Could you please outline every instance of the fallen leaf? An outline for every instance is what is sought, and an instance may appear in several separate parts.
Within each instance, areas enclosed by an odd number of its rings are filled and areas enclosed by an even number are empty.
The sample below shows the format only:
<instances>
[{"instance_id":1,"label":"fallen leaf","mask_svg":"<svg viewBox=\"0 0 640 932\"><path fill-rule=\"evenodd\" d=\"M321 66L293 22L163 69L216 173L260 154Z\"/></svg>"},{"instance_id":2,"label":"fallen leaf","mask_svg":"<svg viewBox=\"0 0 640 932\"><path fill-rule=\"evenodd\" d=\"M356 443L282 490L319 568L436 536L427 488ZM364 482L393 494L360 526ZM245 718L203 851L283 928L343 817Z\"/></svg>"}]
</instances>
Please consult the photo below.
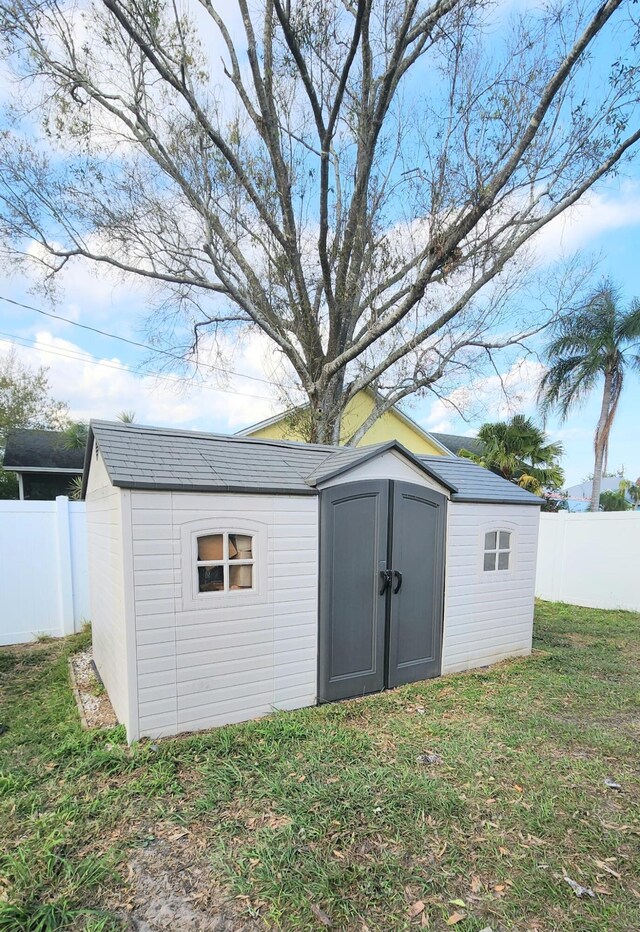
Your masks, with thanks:
<instances>
[{"instance_id":1,"label":"fallen leaf","mask_svg":"<svg viewBox=\"0 0 640 932\"><path fill-rule=\"evenodd\" d=\"M496 884L498 885L494 885L493 890L498 893L502 893L505 889L505 885L503 884Z\"/></svg>"},{"instance_id":2,"label":"fallen leaf","mask_svg":"<svg viewBox=\"0 0 640 932\"><path fill-rule=\"evenodd\" d=\"M479 893L482 888L482 883L480 879L477 875L473 875L471 883L471 891L475 894Z\"/></svg>"},{"instance_id":3,"label":"fallen leaf","mask_svg":"<svg viewBox=\"0 0 640 932\"><path fill-rule=\"evenodd\" d=\"M466 918L466 913L455 911L446 921L447 926L452 926L460 922Z\"/></svg>"},{"instance_id":4,"label":"fallen leaf","mask_svg":"<svg viewBox=\"0 0 640 932\"><path fill-rule=\"evenodd\" d=\"M318 920L322 924L327 927L332 927L333 923L331 919L320 907L315 904L311 904L310 908L314 915Z\"/></svg>"},{"instance_id":5,"label":"fallen leaf","mask_svg":"<svg viewBox=\"0 0 640 932\"><path fill-rule=\"evenodd\" d=\"M465 901L461 899L453 899L449 901L450 905L465 907L466 905Z\"/></svg>"},{"instance_id":6,"label":"fallen leaf","mask_svg":"<svg viewBox=\"0 0 640 932\"><path fill-rule=\"evenodd\" d=\"M502 855L507 855L510 853L508 849L502 846L500 846L499 849L499 853Z\"/></svg>"},{"instance_id":7,"label":"fallen leaf","mask_svg":"<svg viewBox=\"0 0 640 932\"><path fill-rule=\"evenodd\" d=\"M598 859L594 858L594 863L600 868L615 877L619 879L621 878L620 873L615 870L611 867L605 862Z\"/></svg>"},{"instance_id":8,"label":"fallen leaf","mask_svg":"<svg viewBox=\"0 0 640 932\"><path fill-rule=\"evenodd\" d=\"M334 850L333 853L335 857L341 859L345 859L345 855L340 851L338 850Z\"/></svg>"},{"instance_id":9,"label":"fallen leaf","mask_svg":"<svg viewBox=\"0 0 640 932\"><path fill-rule=\"evenodd\" d=\"M605 887L601 885L595 885L593 889L595 893L602 895L610 896L613 895L612 892Z\"/></svg>"},{"instance_id":10,"label":"fallen leaf","mask_svg":"<svg viewBox=\"0 0 640 932\"><path fill-rule=\"evenodd\" d=\"M422 900L418 900L409 906L408 912L410 920L424 912L425 906L424 902Z\"/></svg>"},{"instance_id":11,"label":"fallen leaf","mask_svg":"<svg viewBox=\"0 0 640 932\"><path fill-rule=\"evenodd\" d=\"M282 816L272 816L268 819L266 824L271 828L275 829L290 825L292 821L290 817L284 815Z\"/></svg>"},{"instance_id":12,"label":"fallen leaf","mask_svg":"<svg viewBox=\"0 0 640 932\"><path fill-rule=\"evenodd\" d=\"M515 784L514 787L515 790L520 793L524 792L524 791L523 787L517 784Z\"/></svg>"}]
</instances>

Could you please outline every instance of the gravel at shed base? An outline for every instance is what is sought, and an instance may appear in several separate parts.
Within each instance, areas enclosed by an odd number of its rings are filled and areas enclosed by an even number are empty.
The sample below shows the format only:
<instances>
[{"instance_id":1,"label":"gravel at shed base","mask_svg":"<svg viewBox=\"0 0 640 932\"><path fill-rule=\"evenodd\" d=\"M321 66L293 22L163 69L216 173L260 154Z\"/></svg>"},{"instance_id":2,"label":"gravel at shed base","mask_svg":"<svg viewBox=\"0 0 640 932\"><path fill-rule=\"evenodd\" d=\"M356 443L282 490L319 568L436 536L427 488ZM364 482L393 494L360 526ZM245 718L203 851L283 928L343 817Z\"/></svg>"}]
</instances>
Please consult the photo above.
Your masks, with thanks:
<instances>
[{"instance_id":1,"label":"gravel at shed base","mask_svg":"<svg viewBox=\"0 0 640 932\"><path fill-rule=\"evenodd\" d=\"M87 729L111 728L118 724L116 716L107 694L97 676L93 663L92 650L88 649L71 655L70 661L76 696L82 709Z\"/></svg>"}]
</instances>

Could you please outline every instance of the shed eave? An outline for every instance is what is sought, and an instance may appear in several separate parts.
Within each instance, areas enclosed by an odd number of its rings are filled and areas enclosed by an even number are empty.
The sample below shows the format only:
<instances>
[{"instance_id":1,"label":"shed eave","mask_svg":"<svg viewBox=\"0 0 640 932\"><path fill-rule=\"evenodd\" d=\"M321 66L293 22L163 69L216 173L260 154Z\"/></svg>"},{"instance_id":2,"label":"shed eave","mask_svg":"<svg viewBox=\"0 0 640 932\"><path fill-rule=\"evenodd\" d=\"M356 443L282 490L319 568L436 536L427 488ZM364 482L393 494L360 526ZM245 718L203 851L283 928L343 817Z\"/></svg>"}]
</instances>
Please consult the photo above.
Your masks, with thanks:
<instances>
[{"instance_id":1,"label":"shed eave","mask_svg":"<svg viewBox=\"0 0 640 932\"><path fill-rule=\"evenodd\" d=\"M3 466L3 470L18 473L33 473L58 474L81 475L83 470L74 468L27 466L15 465L10 465L8 466Z\"/></svg>"},{"instance_id":2,"label":"shed eave","mask_svg":"<svg viewBox=\"0 0 640 932\"><path fill-rule=\"evenodd\" d=\"M83 501L85 500L87 486L90 466L94 443L94 432L90 423L87 436L87 442L85 450L85 455L82 473L82 482L80 494L80 500ZM109 471L105 463L105 468L107 468L107 473L109 476Z\"/></svg>"},{"instance_id":3,"label":"shed eave","mask_svg":"<svg viewBox=\"0 0 640 932\"><path fill-rule=\"evenodd\" d=\"M161 480L132 480L115 478L111 481L115 488L154 491L181 492L188 493L227 494L273 495L286 496L314 496L319 494L315 488L307 487L280 487L268 488L261 486L239 485L185 485L184 483Z\"/></svg>"},{"instance_id":4,"label":"shed eave","mask_svg":"<svg viewBox=\"0 0 640 932\"><path fill-rule=\"evenodd\" d=\"M483 498L475 496L468 496L456 494L452 496L452 502L482 504L494 504L518 506L520 505L540 507L544 502L544 500L535 496L529 499L504 498L492 497Z\"/></svg>"}]
</instances>

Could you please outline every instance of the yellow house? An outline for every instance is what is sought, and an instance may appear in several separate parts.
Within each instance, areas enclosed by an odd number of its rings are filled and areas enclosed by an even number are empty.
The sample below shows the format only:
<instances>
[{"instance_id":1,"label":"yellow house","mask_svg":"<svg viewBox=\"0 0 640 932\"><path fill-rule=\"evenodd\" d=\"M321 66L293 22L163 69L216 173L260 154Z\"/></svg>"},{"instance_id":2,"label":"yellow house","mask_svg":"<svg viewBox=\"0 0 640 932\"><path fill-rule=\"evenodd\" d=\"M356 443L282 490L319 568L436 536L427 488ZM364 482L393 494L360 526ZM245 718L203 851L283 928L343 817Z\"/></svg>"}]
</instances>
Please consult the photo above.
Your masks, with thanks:
<instances>
[{"instance_id":1,"label":"yellow house","mask_svg":"<svg viewBox=\"0 0 640 932\"><path fill-rule=\"evenodd\" d=\"M426 431L396 407L379 417L358 442L356 446L361 446L396 440L412 452L427 455L451 455L451 451L440 439ZM298 412L305 409L296 409L273 417L246 428L238 433L244 436L274 440L288 440L301 441L305 440L299 421ZM340 441L342 444L351 436L373 411L375 402L373 393L363 389L348 404L342 417Z\"/></svg>"}]
</instances>

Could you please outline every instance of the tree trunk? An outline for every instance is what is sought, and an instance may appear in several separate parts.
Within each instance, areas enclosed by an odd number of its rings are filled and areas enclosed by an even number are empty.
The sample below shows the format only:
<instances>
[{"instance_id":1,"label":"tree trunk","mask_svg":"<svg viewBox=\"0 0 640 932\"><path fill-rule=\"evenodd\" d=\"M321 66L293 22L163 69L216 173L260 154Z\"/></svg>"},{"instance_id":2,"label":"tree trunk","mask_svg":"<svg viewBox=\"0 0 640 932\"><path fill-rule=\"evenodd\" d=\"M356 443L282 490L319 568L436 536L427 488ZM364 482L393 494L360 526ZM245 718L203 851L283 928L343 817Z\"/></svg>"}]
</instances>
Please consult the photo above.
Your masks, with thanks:
<instances>
[{"instance_id":1,"label":"tree trunk","mask_svg":"<svg viewBox=\"0 0 640 932\"><path fill-rule=\"evenodd\" d=\"M612 373L606 372L605 377L600 415L596 431L594 444L595 450L595 458L590 508L590 512L598 512L605 453L607 445L607 429L608 417L611 403L612 385Z\"/></svg>"},{"instance_id":2,"label":"tree trunk","mask_svg":"<svg viewBox=\"0 0 640 932\"><path fill-rule=\"evenodd\" d=\"M327 385L319 386L317 380L312 390L308 392L309 400L307 434L306 438L307 442L323 444L339 444L341 421L345 406L344 399L344 372L340 371Z\"/></svg>"}]
</instances>

